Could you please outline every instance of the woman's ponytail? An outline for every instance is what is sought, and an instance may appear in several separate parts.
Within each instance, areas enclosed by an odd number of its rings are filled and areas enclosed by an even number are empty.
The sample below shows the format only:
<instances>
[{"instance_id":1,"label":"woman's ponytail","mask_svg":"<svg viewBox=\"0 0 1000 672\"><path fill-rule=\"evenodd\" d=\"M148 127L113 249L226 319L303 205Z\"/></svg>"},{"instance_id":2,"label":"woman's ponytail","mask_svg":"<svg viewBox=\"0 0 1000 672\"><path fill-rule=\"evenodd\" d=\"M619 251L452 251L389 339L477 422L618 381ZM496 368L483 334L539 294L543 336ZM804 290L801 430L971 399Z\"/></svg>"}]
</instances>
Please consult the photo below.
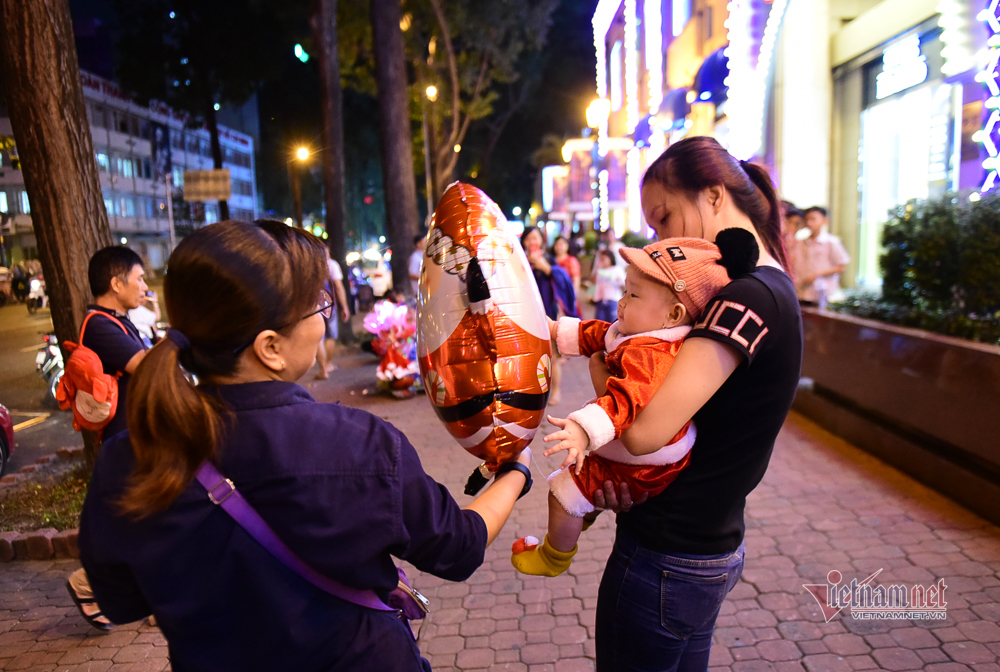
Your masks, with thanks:
<instances>
[{"instance_id":1,"label":"woman's ponytail","mask_svg":"<svg viewBox=\"0 0 1000 672\"><path fill-rule=\"evenodd\" d=\"M131 379L127 403L128 425L135 463L128 485L119 503L119 511L135 519L140 519L165 509L188 487L195 472L202 462L213 457L223 429L224 408L216 399L193 385L184 374L179 362L180 346L168 337L160 342L146 354Z\"/></svg>"},{"instance_id":2,"label":"woman's ponytail","mask_svg":"<svg viewBox=\"0 0 1000 672\"><path fill-rule=\"evenodd\" d=\"M756 164L746 161L740 161L740 165L766 200L769 206L768 216L762 221L754 223L756 229L769 253L779 261L784 268L788 269L787 256L782 235L780 203L769 174L765 168Z\"/></svg>"}]
</instances>

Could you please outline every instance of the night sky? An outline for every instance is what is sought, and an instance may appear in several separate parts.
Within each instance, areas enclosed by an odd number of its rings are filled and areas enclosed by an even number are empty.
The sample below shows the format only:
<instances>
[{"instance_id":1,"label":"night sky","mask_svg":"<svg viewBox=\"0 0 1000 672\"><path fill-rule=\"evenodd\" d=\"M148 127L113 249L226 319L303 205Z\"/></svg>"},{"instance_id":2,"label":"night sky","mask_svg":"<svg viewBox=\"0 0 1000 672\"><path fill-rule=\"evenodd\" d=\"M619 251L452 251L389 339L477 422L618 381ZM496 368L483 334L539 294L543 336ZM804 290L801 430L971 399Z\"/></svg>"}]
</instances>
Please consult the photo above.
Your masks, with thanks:
<instances>
[{"instance_id":1,"label":"night sky","mask_svg":"<svg viewBox=\"0 0 1000 672\"><path fill-rule=\"evenodd\" d=\"M537 169L531 158L548 134L559 138L578 137L585 124L585 108L594 97L595 60L590 20L598 0L563 0L554 13L548 39L537 66L543 70L539 86L505 129L491 162L490 194L508 212L514 205L529 206L536 187ZM292 212L286 164L290 149L301 144L320 147L318 72L314 58L305 65L293 56L294 43L307 41L311 33L305 19L300 26L293 22L282 35L271 36L279 42L281 77L262 86L258 93L261 144L258 148L258 190L262 194L265 213L286 216ZM378 114L376 99L346 88L344 94L345 156L347 171L347 227L370 234L381 228L384 217L377 122ZM116 51L117 20L111 0L70 0L81 68L112 79L119 59L128 57ZM476 184L469 173L486 143L485 123L477 121L469 130L456 176ZM318 213L321 207L321 177L317 160L315 169L303 176L304 210ZM423 177L418 175L418 194L423 192Z\"/></svg>"}]
</instances>

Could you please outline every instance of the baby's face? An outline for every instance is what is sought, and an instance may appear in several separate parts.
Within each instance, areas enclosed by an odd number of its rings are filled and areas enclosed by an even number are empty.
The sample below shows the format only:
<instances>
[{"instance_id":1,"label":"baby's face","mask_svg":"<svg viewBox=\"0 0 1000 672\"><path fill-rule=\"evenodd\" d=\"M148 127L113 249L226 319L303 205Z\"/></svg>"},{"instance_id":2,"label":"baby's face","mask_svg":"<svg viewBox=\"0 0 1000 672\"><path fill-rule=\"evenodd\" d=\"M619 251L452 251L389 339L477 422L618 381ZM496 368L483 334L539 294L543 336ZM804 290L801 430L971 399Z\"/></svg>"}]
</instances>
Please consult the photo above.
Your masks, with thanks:
<instances>
[{"instance_id":1,"label":"baby's face","mask_svg":"<svg viewBox=\"0 0 1000 672\"><path fill-rule=\"evenodd\" d=\"M686 321L686 312L679 319L675 307L680 303L672 291L664 285L653 280L630 265L626 271L625 291L618 305L618 329L624 335L633 335L675 326Z\"/></svg>"}]
</instances>

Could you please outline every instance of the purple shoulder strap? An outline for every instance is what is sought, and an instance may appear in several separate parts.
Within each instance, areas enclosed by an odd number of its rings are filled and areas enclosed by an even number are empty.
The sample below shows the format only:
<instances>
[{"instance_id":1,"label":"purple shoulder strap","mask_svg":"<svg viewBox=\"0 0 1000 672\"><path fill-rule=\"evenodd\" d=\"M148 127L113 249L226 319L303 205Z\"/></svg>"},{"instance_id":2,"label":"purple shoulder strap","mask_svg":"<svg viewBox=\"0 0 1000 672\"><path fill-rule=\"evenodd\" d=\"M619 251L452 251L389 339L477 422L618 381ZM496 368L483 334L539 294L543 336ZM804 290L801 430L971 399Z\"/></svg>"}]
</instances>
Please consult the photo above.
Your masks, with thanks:
<instances>
[{"instance_id":1,"label":"purple shoulder strap","mask_svg":"<svg viewBox=\"0 0 1000 672\"><path fill-rule=\"evenodd\" d=\"M360 606L380 611L399 612L387 605L371 590L362 590L349 587L319 573L303 561L281 541L275 533L236 489L233 483L222 475L213 464L207 461L195 472L195 477L208 492L208 497L212 503L220 506L263 547L285 565L316 587L336 597Z\"/></svg>"}]
</instances>

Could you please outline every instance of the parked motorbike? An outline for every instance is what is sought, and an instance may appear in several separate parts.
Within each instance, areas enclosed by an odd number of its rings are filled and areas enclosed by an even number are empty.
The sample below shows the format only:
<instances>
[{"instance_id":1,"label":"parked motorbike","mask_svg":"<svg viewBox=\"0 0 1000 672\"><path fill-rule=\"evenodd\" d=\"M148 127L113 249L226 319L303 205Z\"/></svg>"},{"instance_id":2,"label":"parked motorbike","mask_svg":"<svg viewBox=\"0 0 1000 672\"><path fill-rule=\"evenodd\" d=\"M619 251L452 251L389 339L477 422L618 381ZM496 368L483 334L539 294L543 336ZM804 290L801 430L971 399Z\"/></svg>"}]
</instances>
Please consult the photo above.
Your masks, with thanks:
<instances>
[{"instance_id":1,"label":"parked motorbike","mask_svg":"<svg viewBox=\"0 0 1000 672\"><path fill-rule=\"evenodd\" d=\"M31 278L29 282L29 291L26 302L29 314L35 314L38 310L48 306L48 300L44 280L40 276Z\"/></svg>"},{"instance_id":2,"label":"parked motorbike","mask_svg":"<svg viewBox=\"0 0 1000 672\"><path fill-rule=\"evenodd\" d=\"M58 340L55 334L48 334L43 337L45 344L39 351L36 357L36 370L46 382L49 394L54 401L56 390L64 372L64 363L61 350L58 344Z\"/></svg>"}]
</instances>

